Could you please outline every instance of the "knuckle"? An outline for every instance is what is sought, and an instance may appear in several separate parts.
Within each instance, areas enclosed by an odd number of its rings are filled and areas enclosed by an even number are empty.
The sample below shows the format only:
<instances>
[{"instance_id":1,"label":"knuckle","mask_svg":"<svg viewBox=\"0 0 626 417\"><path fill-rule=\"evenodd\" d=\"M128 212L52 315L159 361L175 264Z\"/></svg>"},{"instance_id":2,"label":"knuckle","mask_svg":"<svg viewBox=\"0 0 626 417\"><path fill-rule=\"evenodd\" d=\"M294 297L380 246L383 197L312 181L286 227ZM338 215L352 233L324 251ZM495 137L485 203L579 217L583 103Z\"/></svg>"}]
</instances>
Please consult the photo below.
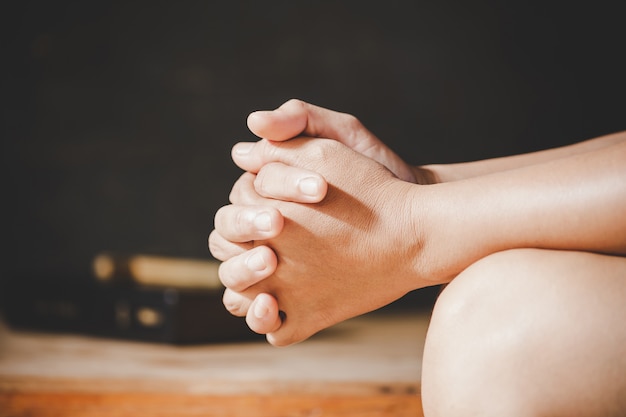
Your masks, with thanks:
<instances>
[{"instance_id":1,"label":"knuckle","mask_svg":"<svg viewBox=\"0 0 626 417\"><path fill-rule=\"evenodd\" d=\"M238 181L233 185L228 197L229 201L231 204L235 204L241 201L242 200L241 195L241 187Z\"/></svg>"},{"instance_id":2,"label":"knuckle","mask_svg":"<svg viewBox=\"0 0 626 417\"><path fill-rule=\"evenodd\" d=\"M254 332L258 334L266 334L267 332L265 328L263 323L259 323L257 318L252 318L249 314L247 315L246 316L246 323L250 329Z\"/></svg>"},{"instance_id":3,"label":"knuckle","mask_svg":"<svg viewBox=\"0 0 626 417\"><path fill-rule=\"evenodd\" d=\"M322 139L317 141L313 142L312 146L310 146L307 153L307 157L311 160L317 162L325 160L327 156L327 147Z\"/></svg>"},{"instance_id":4,"label":"knuckle","mask_svg":"<svg viewBox=\"0 0 626 417\"><path fill-rule=\"evenodd\" d=\"M230 262L226 261L220 264L218 268L218 276L222 284L227 288L231 288L230 277L228 271L229 263Z\"/></svg>"},{"instance_id":5,"label":"knuckle","mask_svg":"<svg viewBox=\"0 0 626 417\"><path fill-rule=\"evenodd\" d=\"M242 282L241 276L241 272L242 267L237 257L234 257L226 261L221 264L218 269L218 275L223 285L227 288L234 291L243 291L246 287Z\"/></svg>"},{"instance_id":6,"label":"knuckle","mask_svg":"<svg viewBox=\"0 0 626 417\"><path fill-rule=\"evenodd\" d=\"M214 230L208 235L207 241L208 249L212 256L219 260L225 260L226 255L220 243L222 240L216 230Z\"/></svg>"},{"instance_id":7,"label":"knuckle","mask_svg":"<svg viewBox=\"0 0 626 417\"><path fill-rule=\"evenodd\" d=\"M350 130L359 130L363 128L363 126L360 120L355 116L351 114L345 113L343 113L344 122L346 127Z\"/></svg>"},{"instance_id":8,"label":"knuckle","mask_svg":"<svg viewBox=\"0 0 626 417\"><path fill-rule=\"evenodd\" d=\"M237 294L232 291L227 289L224 292L222 299L223 304L227 311L231 314L235 316L242 317L246 315L248 311L244 311L244 307L243 307L241 298Z\"/></svg>"},{"instance_id":9,"label":"knuckle","mask_svg":"<svg viewBox=\"0 0 626 417\"><path fill-rule=\"evenodd\" d=\"M267 335L267 341L272 345L276 347L284 347L289 346L297 342L296 338L291 334L286 334L281 332L281 335L271 333Z\"/></svg>"},{"instance_id":10,"label":"knuckle","mask_svg":"<svg viewBox=\"0 0 626 417\"><path fill-rule=\"evenodd\" d=\"M282 149L286 146L286 142L273 142L271 143L265 140L262 140L262 149L264 166L269 163L279 161L281 158Z\"/></svg>"},{"instance_id":11,"label":"knuckle","mask_svg":"<svg viewBox=\"0 0 626 417\"><path fill-rule=\"evenodd\" d=\"M266 165L259 171L254 181L254 187L256 192L260 195L264 197L268 197L271 190L268 189L268 183L271 184L271 181L268 181L268 171L267 173L268 166Z\"/></svg>"},{"instance_id":12,"label":"knuckle","mask_svg":"<svg viewBox=\"0 0 626 417\"><path fill-rule=\"evenodd\" d=\"M310 142L306 152L299 155L302 167L316 171L335 155L340 150L341 144L335 140L327 139L317 139Z\"/></svg>"},{"instance_id":13,"label":"knuckle","mask_svg":"<svg viewBox=\"0 0 626 417\"><path fill-rule=\"evenodd\" d=\"M304 101L296 98L292 98L288 100L280 107L284 107L303 108L306 104Z\"/></svg>"},{"instance_id":14,"label":"knuckle","mask_svg":"<svg viewBox=\"0 0 626 417\"><path fill-rule=\"evenodd\" d=\"M243 208L239 208L236 212L233 217L233 221L231 222L231 226L233 229L233 234L240 240L249 240L251 230L252 223L251 216L249 210Z\"/></svg>"},{"instance_id":15,"label":"knuckle","mask_svg":"<svg viewBox=\"0 0 626 417\"><path fill-rule=\"evenodd\" d=\"M250 191L250 185L255 179L255 175L248 172L244 172L234 184L229 195L229 201L234 204L243 202L248 200L251 198Z\"/></svg>"},{"instance_id":16,"label":"knuckle","mask_svg":"<svg viewBox=\"0 0 626 417\"><path fill-rule=\"evenodd\" d=\"M214 217L214 221L215 229L218 233L224 229L224 225L228 223L225 218L229 209L230 206L223 206L218 209ZM212 238L214 239L217 237L215 236Z\"/></svg>"},{"instance_id":17,"label":"knuckle","mask_svg":"<svg viewBox=\"0 0 626 417\"><path fill-rule=\"evenodd\" d=\"M350 114L344 113L344 132L346 132L345 143L352 147L356 146L360 140L360 136L365 129L364 125L361 122L357 117Z\"/></svg>"},{"instance_id":18,"label":"knuckle","mask_svg":"<svg viewBox=\"0 0 626 417\"><path fill-rule=\"evenodd\" d=\"M285 194L281 190L286 190L285 186L287 185L289 174L290 174L289 169L285 169L285 165L277 162L271 162L262 168L257 175L254 181L254 187L256 192L263 197L281 197Z\"/></svg>"},{"instance_id":19,"label":"knuckle","mask_svg":"<svg viewBox=\"0 0 626 417\"><path fill-rule=\"evenodd\" d=\"M215 217L215 228L217 234L210 238L209 243L213 242L219 246L218 240L221 238L225 240L238 243L253 240L252 216L250 210L246 207L230 205L219 209Z\"/></svg>"},{"instance_id":20,"label":"knuckle","mask_svg":"<svg viewBox=\"0 0 626 417\"><path fill-rule=\"evenodd\" d=\"M293 154L293 165L300 168L315 170L330 156L332 144L333 141L325 139L315 138L317 139L305 139L305 142L302 142L303 146L301 151Z\"/></svg>"}]
</instances>

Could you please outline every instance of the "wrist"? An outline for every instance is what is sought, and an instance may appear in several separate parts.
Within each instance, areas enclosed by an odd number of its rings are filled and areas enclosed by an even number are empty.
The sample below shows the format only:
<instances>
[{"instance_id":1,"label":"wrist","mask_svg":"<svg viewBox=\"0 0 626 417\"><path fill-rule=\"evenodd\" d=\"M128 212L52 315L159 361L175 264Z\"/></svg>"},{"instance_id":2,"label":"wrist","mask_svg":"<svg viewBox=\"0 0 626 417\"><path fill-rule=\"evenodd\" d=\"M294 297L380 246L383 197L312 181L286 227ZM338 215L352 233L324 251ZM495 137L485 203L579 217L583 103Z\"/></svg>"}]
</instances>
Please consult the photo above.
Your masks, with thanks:
<instances>
[{"instance_id":1,"label":"wrist","mask_svg":"<svg viewBox=\"0 0 626 417\"><path fill-rule=\"evenodd\" d=\"M423 185L428 185L437 184L443 182L440 172L437 169L438 165L426 165L422 166L411 166L415 180L411 182L418 184Z\"/></svg>"},{"instance_id":2,"label":"wrist","mask_svg":"<svg viewBox=\"0 0 626 417\"><path fill-rule=\"evenodd\" d=\"M412 233L418 238L413 257L414 276L419 287L448 283L457 275L470 265L488 254L505 249L497 239L498 235L490 221L490 211L485 209L484 205L472 190L461 183L454 182L425 186L413 185L410 191L410 204Z\"/></svg>"},{"instance_id":3,"label":"wrist","mask_svg":"<svg viewBox=\"0 0 626 417\"><path fill-rule=\"evenodd\" d=\"M409 255L410 283L412 290L425 287L442 284L450 281L451 268L449 264L450 259L442 253L445 247L442 243L445 239L441 233L448 234L445 216L440 213L441 207L446 205L445 200L446 192L438 185L407 184L404 194L405 208L404 212L408 214L406 236L411 249L407 251Z\"/></svg>"},{"instance_id":4,"label":"wrist","mask_svg":"<svg viewBox=\"0 0 626 417\"><path fill-rule=\"evenodd\" d=\"M435 184L452 182L480 175L481 173L471 168L473 164L467 163L451 163L449 164L431 164L415 167L415 170L425 173L426 178L431 181L424 184Z\"/></svg>"}]
</instances>

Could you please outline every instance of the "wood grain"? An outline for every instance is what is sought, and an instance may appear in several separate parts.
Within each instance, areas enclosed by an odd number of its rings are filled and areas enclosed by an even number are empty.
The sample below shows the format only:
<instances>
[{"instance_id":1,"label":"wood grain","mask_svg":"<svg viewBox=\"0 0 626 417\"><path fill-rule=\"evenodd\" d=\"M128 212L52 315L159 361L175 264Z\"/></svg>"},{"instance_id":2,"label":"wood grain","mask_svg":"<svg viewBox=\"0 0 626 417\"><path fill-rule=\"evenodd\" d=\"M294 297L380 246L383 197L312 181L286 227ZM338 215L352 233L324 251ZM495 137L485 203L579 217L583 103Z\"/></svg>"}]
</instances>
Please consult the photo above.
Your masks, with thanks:
<instances>
[{"instance_id":1,"label":"wood grain","mask_svg":"<svg viewBox=\"0 0 626 417\"><path fill-rule=\"evenodd\" d=\"M93 417L116 416L141 416L164 417L208 416L275 417L285 416L364 417L413 417L422 416L420 397L416 395L385 395L363 396L328 395L324 396L300 394L296 395L278 395L248 396L243 395L223 396L194 396L175 394L162 395L127 393L102 395L98 394L39 394L35 393L23 394L15 394L1 393L0 398L0 417L15 417L38 416L44 417L71 416Z\"/></svg>"},{"instance_id":2,"label":"wood grain","mask_svg":"<svg viewBox=\"0 0 626 417\"><path fill-rule=\"evenodd\" d=\"M190 346L175 346L91 338L82 336L17 332L4 328L0 330L0 416L97 416L112 415L189 416L198 415L223 416L421 416L420 386L421 356L428 320L427 314L372 314L340 324L300 344L286 348L274 348L263 342Z\"/></svg>"}]
</instances>

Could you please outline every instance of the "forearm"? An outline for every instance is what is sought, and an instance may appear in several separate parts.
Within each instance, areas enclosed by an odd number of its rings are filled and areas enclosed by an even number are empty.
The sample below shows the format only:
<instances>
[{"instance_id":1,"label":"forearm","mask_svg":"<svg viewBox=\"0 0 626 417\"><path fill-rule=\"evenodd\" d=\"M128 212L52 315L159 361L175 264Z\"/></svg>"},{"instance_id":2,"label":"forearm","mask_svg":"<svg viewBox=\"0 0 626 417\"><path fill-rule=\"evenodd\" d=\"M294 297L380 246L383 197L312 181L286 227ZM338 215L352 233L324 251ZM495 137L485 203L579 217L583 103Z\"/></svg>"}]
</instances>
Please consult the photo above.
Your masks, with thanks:
<instances>
[{"instance_id":1,"label":"forearm","mask_svg":"<svg viewBox=\"0 0 626 417\"><path fill-rule=\"evenodd\" d=\"M513 248L542 248L601 252L622 255L626 254L626 142L622 140L591 150L557 158L550 161L459 181L414 188L413 204L416 209L427 214L418 227L426 237L425 244L421 249L422 262L415 266L426 270L431 278L439 282L447 282L472 263L492 253Z\"/></svg>"},{"instance_id":2,"label":"forearm","mask_svg":"<svg viewBox=\"0 0 626 417\"><path fill-rule=\"evenodd\" d=\"M431 174L435 182L448 182L515 169L543 163L594 151L626 141L626 131L596 138L567 146L524 154L464 163L446 164L435 164L416 167L416 171L425 171Z\"/></svg>"}]
</instances>

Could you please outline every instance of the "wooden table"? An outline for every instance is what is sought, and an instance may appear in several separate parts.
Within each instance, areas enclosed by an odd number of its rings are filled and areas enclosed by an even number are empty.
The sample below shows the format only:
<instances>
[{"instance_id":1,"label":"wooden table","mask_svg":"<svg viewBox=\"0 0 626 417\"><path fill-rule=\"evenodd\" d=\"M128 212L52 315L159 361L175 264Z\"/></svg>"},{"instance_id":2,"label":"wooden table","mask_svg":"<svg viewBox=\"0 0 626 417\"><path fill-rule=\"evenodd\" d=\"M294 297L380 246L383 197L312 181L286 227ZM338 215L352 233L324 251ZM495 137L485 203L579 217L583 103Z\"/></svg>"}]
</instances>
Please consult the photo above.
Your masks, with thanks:
<instances>
[{"instance_id":1,"label":"wooden table","mask_svg":"<svg viewBox=\"0 0 626 417\"><path fill-rule=\"evenodd\" d=\"M421 356L429 317L427 313L411 312L377 312L339 324L302 343L287 348L275 348L263 342L190 346L174 346L93 338L81 336L17 332L0 325L0 416L212 416L360 416L421 416L420 386Z\"/></svg>"}]
</instances>

